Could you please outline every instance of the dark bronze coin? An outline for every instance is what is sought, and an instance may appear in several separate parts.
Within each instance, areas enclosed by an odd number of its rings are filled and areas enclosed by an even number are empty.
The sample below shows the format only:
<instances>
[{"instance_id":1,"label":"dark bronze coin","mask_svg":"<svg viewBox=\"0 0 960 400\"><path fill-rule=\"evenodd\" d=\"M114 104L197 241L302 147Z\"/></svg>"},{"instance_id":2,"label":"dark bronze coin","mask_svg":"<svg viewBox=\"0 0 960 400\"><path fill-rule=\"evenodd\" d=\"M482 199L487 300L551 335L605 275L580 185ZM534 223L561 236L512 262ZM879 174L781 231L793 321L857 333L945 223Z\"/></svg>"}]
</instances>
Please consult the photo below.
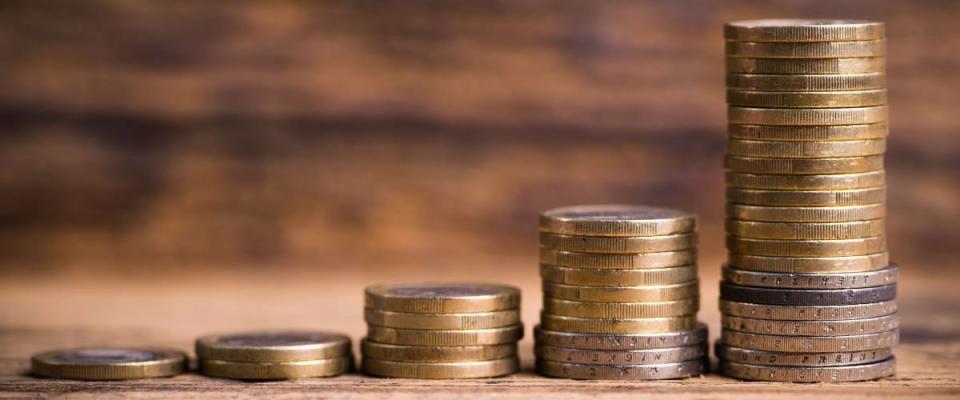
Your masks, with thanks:
<instances>
[{"instance_id":1,"label":"dark bronze coin","mask_svg":"<svg viewBox=\"0 0 960 400\"><path fill-rule=\"evenodd\" d=\"M787 289L750 287L721 282L720 290L722 300L761 304L787 305L798 306L813 306L846 305L872 303L893 300L896 296L896 284L864 288L840 289Z\"/></svg>"}]
</instances>

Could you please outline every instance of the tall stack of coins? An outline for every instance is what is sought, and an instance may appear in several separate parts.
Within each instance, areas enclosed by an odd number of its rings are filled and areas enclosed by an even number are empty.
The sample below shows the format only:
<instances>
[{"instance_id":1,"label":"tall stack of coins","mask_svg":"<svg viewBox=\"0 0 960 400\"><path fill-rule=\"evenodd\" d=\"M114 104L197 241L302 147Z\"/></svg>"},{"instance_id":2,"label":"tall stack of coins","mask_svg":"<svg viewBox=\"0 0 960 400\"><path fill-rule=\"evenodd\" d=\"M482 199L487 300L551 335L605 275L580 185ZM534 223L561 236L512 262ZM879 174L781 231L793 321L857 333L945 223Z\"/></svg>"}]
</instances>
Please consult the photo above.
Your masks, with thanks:
<instances>
[{"instance_id":1,"label":"tall stack of coins","mask_svg":"<svg viewBox=\"0 0 960 400\"><path fill-rule=\"evenodd\" d=\"M898 319L895 302L897 267L889 262L885 236L885 199L884 154L888 129L885 82L885 44L883 23L861 21L759 20L728 23L725 27L727 64L728 140L726 160L728 264L724 267L721 288L722 334L716 350L723 374L742 379L799 382L832 382L868 380L893 375L895 366L891 348L898 340Z\"/></svg>"},{"instance_id":2,"label":"tall stack of coins","mask_svg":"<svg viewBox=\"0 0 960 400\"><path fill-rule=\"evenodd\" d=\"M361 343L363 371L369 375L397 378L434 379L482 378L502 376L514 373L518 370L517 342L523 337L523 327L520 320L520 290L510 286L491 284L402 284L368 287L365 291L365 319L368 325L368 335Z\"/></svg>"},{"instance_id":3,"label":"tall stack of coins","mask_svg":"<svg viewBox=\"0 0 960 400\"><path fill-rule=\"evenodd\" d=\"M350 340L347 336L335 333L304 331L270 331L206 336L196 339L196 349L199 371L208 376L244 380L277 380L316 377L326 377L339 375L350 370L353 364Z\"/></svg>"},{"instance_id":4,"label":"tall stack of coins","mask_svg":"<svg viewBox=\"0 0 960 400\"><path fill-rule=\"evenodd\" d=\"M677 210L625 205L597 205L560 208L546 211L540 215L540 274L543 280L544 301L540 327L535 328L537 371L546 376L577 379L637 379L644 380L681 378L703 373L706 369L707 333L705 325L698 323L699 298L696 259L696 216Z\"/></svg>"}]
</instances>

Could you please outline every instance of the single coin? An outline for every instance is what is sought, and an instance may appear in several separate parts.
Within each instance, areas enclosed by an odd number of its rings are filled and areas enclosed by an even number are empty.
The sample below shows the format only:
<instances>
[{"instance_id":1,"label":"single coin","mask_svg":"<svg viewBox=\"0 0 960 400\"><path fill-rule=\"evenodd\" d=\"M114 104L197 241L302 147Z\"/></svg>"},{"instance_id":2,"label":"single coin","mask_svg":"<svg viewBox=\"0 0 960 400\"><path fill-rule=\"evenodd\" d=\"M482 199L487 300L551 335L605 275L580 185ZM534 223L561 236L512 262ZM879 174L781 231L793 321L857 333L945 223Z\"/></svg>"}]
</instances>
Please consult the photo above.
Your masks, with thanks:
<instances>
[{"instance_id":1,"label":"single coin","mask_svg":"<svg viewBox=\"0 0 960 400\"><path fill-rule=\"evenodd\" d=\"M474 283L450 284L442 283L422 283L418 284L397 284L367 287L365 291L365 307L386 311L416 313L464 313L485 312L516 309L520 303L520 290L509 285Z\"/></svg>"},{"instance_id":2,"label":"single coin","mask_svg":"<svg viewBox=\"0 0 960 400\"><path fill-rule=\"evenodd\" d=\"M723 315L720 325L725 329L741 332L785 336L843 336L878 333L899 329L899 318L897 314L865 319L830 321L787 321L763 319L755 319Z\"/></svg>"},{"instance_id":3,"label":"single coin","mask_svg":"<svg viewBox=\"0 0 960 400\"><path fill-rule=\"evenodd\" d=\"M577 286L546 282L542 283L543 292L545 297L566 300L594 302L617 302L626 303L649 302L657 302L688 299L698 296L699 290L698 280L678 284L654 286L611 287L591 286Z\"/></svg>"},{"instance_id":4,"label":"single coin","mask_svg":"<svg viewBox=\"0 0 960 400\"><path fill-rule=\"evenodd\" d=\"M379 343L418 346L470 346L502 344L515 342L523 338L523 326L518 324L513 326L495 328L468 330L436 330L391 328L375 326L368 326L367 340Z\"/></svg>"},{"instance_id":5,"label":"single coin","mask_svg":"<svg viewBox=\"0 0 960 400\"><path fill-rule=\"evenodd\" d=\"M805 159L810 158L814 159L831 158L860 157L882 155L886 149L886 139L880 139L841 141L769 141L738 139L731 139L727 141L726 150L729 155L756 158L785 158L792 159L796 158ZM882 160L877 168L872 169L882 169Z\"/></svg>"},{"instance_id":6,"label":"single coin","mask_svg":"<svg viewBox=\"0 0 960 400\"><path fill-rule=\"evenodd\" d=\"M831 257L775 257L729 254L729 264L736 269L761 272L784 273L841 273L871 271L884 268L890 264L889 253L883 252L861 256Z\"/></svg>"},{"instance_id":7,"label":"single coin","mask_svg":"<svg viewBox=\"0 0 960 400\"><path fill-rule=\"evenodd\" d=\"M421 329L463 330L493 328L514 325L520 323L520 314L519 309L488 312L476 313L439 314L417 313L403 313L384 311L365 307L364 313L366 322L371 325L396 328Z\"/></svg>"},{"instance_id":8,"label":"single coin","mask_svg":"<svg viewBox=\"0 0 960 400\"><path fill-rule=\"evenodd\" d=\"M861 73L886 72L886 61L885 57L870 57L866 58L840 58L818 59L781 59L759 58L726 58L726 73L775 74L841 74L848 73L852 74Z\"/></svg>"},{"instance_id":9,"label":"single coin","mask_svg":"<svg viewBox=\"0 0 960 400\"><path fill-rule=\"evenodd\" d=\"M741 286L721 281L720 288L721 299L731 301L760 304L807 306L823 306L874 303L896 299L896 284L865 288L841 289L797 289L763 288Z\"/></svg>"},{"instance_id":10,"label":"single coin","mask_svg":"<svg viewBox=\"0 0 960 400\"><path fill-rule=\"evenodd\" d=\"M726 265L722 268L723 280L732 283L743 286L803 289L842 289L881 286L896 283L898 276L898 268L897 264L891 264L888 268L872 271L845 273L793 274L758 272L734 269Z\"/></svg>"},{"instance_id":11,"label":"single coin","mask_svg":"<svg viewBox=\"0 0 960 400\"><path fill-rule=\"evenodd\" d=\"M571 235L594 236L658 236L694 232L696 225L696 218L694 214L672 209L630 205L585 205L550 209L540 214L540 231Z\"/></svg>"},{"instance_id":12,"label":"single coin","mask_svg":"<svg viewBox=\"0 0 960 400\"><path fill-rule=\"evenodd\" d=\"M265 331L261 332L249 332L203 336L196 340L195 347L198 358L240 362L290 362L332 358L349 356L351 351L350 337L342 334L318 331Z\"/></svg>"},{"instance_id":13,"label":"single coin","mask_svg":"<svg viewBox=\"0 0 960 400\"><path fill-rule=\"evenodd\" d=\"M542 247L564 251L586 252L593 253L642 253L676 251L696 248L697 242L697 234L691 233L658 236L624 237L575 236L540 232L540 243Z\"/></svg>"},{"instance_id":14,"label":"single coin","mask_svg":"<svg viewBox=\"0 0 960 400\"><path fill-rule=\"evenodd\" d=\"M726 201L730 203L748 205L775 206L782 206L795 207L799 206L818 207L861 205L884 203L886 199L886 187L819 191L802 191L764 190L733 188L727 187L726 192Z\"/></svg>"},{"instance_id":15,"label":"single coin","mask_svg":"<svg viewBox=\"0 0 960 400\"><path fill-rule=\"evenodd\" d=\"M829 42L876 40L885 38L885 28L883 23L860 20L795 19L760 19L728 22L724 26L724 39L738 41L767 42Z\"/></svg>"},{"instance_id":16,"label":"single coin","mask_svg":"<svg viewBox=\"0 0 960 400\"><path fill-rule=\"evenodd\" d=\"M353 359L345 357L337 357L325 359L283 362L241 362L206 359L198 359L198 366L200 373L207 376L242 380L276 380L318 377L330 377L342 374L350 371Z\"/></svg>"},{"instance_id":17,"label":"single coin","mask_svg":"<svg viewBox=\"0 0 960 400\"><path fill-rule=\"evenodd\" d=\"M729 171L725 172L726 184L730 187L734 187L750 189L775 190L837 190L879 187L885 185L885 170L879 170L860 173L815 175L789 175L755 174L741 173Z\"/></svg>"},{"instance_id":18,"label":"single coin","mask_svg":"<svg viewBox=\"0 0 960 400\"><path fill-rule=\"evenodd\" d=\"M486 378L503 376L515 373L519 367L519 361L517 357L510 357L494 360L459 362L429 363L390 361L371 358L363 358L362 363L363 372L369 375L384 377L415 379L457 379Z\"/></svg>"},{"instance_id":19,"label":"single coin","mask_svg":"<svg viewBox=\"0 0 960 400\"><path fill-rule=\"evenodd\" d=\"M549 314L543 312L541 316L541 325L547 330L567 332L588 333L626 334L637 333L663 333L687 330L697 326L696 315L677 317L628 319L608 319L568 317Z\"/></svg>"},{"instance_id":20,"label":"single coin","mask_svg":"<svg viewBox=\"0 0 960 400\"><path fill-rule=\"evenodd\" d=\"M666 285L692 281L697 279L697 265L687 265L678 267L634 270L585 269L571 268L548 265L540 265L540 276L545 281L571 285L594 286L632 286L655 285Z\"/></svg>"},{"instance_id":21,"label":"single coin","mask_svg":"<svg viewBox=\"0 0 960 400\"><path fill-rule=\"evenodd\" d=\"M818 96L822 99L829 98L829 94L878 89L885 88L885 73L847 73L845 74L806 74L802 75L742 74L728 74L726 78L727 89L762 92L766 93L789 92L797 98L806 98L808 102L811 97L803 97L804 92L820 92L828 96ZM761 103L760 107L774 107L778 104ZM855 93L854 97L864 97L862 93ZM808 103L801 103L800 107L809 107ZM818 102L813 105L823 105Z\"/></svg>"},{"instance_id":22,"label":"single coin","mask_svg":"<svg viewBox=\"0 0 960 400\"><path fill-rule=\"evenodd\" d=\"M887 121L887 106L856 107L844 108L819 108L815 109L738 107L730 106L728 110L728 122L735 124L748 124L786 126L835 125L855 125L881 123Z\"/></svg>"},{"instance_id":23,"label":"single coin","mask_svg":"<svg viewBox=\"0 0 960 400\"><path fill-rule=\"evenodd\" d=\"M81 348L77 349L50 351L34 355L31 359L31 374L38 377L81 380L125 380L174 376L183 372L186 368L187 358L183 352L171 350L116 348Z\"/></svg>"},{"instance_id":24,"label":"single coin","mask_svg":"<svg viewBox=\"0 0 960 400\"><path fill-rule=\"evenodd\" d=\"M892 347L898 343L899 337L899 331L895 330L879 333L859 335L823 337L786 336L753 334L727 330L723 330L721 334L721 341L724 345L758 350L791 353L827 353L864 351Z\"/></svg>"},{"instance_id":25,"label":"single coin","mask_svg":"<svg viewBox=\"0 0 960 400\"><path fill-rule=\"evenodd\" d=\"M707 369L706 358L702 359L677 363L646 365L602 365L563 363L538 359L536 363L536 371L540 374L550 377L583 380L653 380L685 378L705 373Z\"/></svg>"},{"instance_id":26,"label":"single coin","mask_svg":"<svg viewBox=\"0 0 960 400\"><path fill-rule=\"evenodd\" d=\"M719 306L721 313L728 315L764 319L818 321L872 318L892 314L898 311L894 300L882 302L842 306L784 306L757 304L720 300Z\"/></svg>"},{"instance_id":27,"label":"single coin","mask_svg":"<svg viewBox=\"0 0 960 400\"><path fill-rule=\"evenodd\" d=\"M734 42L729 40L725 44L727 57L734 58L773 58L792 59L823 58L844 58L875 57L886 56L886 40L870 40L868 41L832 42L798 43Z\"/></svg>"},{"instance_id":28,"label":"single coin","mask_svg":"<svg viewBox=\"0 0 960 400\"><path fill-rule=\"evenodd\" d=\"M701 360L707 356L707 345L705 344L684 347L638 350L594 350L574 349L540 345L535 347L535 353L538 358L547 361L581 364L606 365L643 365L673 363L696 360Z\"/></svg>"},{"instance_id":29,"label":"single coin","mask_svg":"<svg viewBox=\"0 0 960 400\"><path fill-rule=\"evenodd\" d=\"M885 224L883 218L875 220L829 223L792 223L727 220L725 224L726 230L729 235L747 238L791 240L818 240L864 238L885 235Z\"/></svg>"},{"instance_id":30,"label":"single coin","mask_svg":"<svg viewBox=\"0 0 960 400\"><path fill-rule=\"evenodd\" d=\"M861 157L853 157L805 159L791 158L768 158L733 156L728 155L725 159L725 168L731 172L758 174L809 175L862 173L884 169L884 157L880 155ZM810 142L792 142L796 143L812 143Z\"/></svg>"},{"instance_id":31,"label":"single coin","mask_svg":"<svg viewBox=\"0 0 960 400\"><path fill-rule=\"evenodd\" d=\"M517 343L512 343L493 345L469 346L414 346L396 345L377 343L362 339L361 346L363 357L381 360L392 361L421 362L461 362L494 360L517 356Z\"/></svg>"},{"instance_id":32,"label":"single coin","mask_svg":"<svg viewBox=\"0 0 960 400\"><path fill-rule=\"evenodd\" d=\"M825 91L791 92L740 90L728 90L726 96L727 104L735 106L783 108L837 108L875 106L887 104L887 92L883 89L857 90L849 90L829 92Z\"/></svg>"},{"instance_id":33,"label":"single coin","mask_svg":"<svg viewBox=\"0 0 960 400\"><path fill-rule=\"evenodd\" d=\"M733 138L752 140L799 141L835 141L881 139L888 136L888 124L884 122L872 124L846 125L829 125L789 126L742 124L728 124L728 137Z\"/></svg>"},{"instance_id":34,"label":"single coin","mask_svg":"<svg viewBox=\"0 0 960 400\"><path fill-rule=\"evenodd\" d=\"M768 366L744 364L725 361L720 362L720 373L735 378L749 380L806 383L833 382L851 382L873 380L895 375L895 359L891 357L886 360L875 363L859 365L824 367L798 367Z\"/></svg>"},{"instance_id":35,"label":"single coin","mask_svg":"<svg viewBox=\"0 0 960 400\"><path fill-rule=\"evenodd\" d=\"M728 249L731 253L764 256L807 257L828 257L866 255L886 251L886 241L885 236L875 236L866 238L822 240L790 240L756 239L728 236L726 242Z\"/></svg>"},{"instance_id":36,"label":"single coin","mask_svg":"<svg viewBox=\"0 0 960 400\"><path fill-rule=\"evenodd\" d=\"M776 366L791 366L824 367L868 364L885 360L893 355L891 348L886 348L852 352L820 353L783 353L746 349L724 345L718 341L715 346L715 351L718 358L727 361L757 365Z\"/></svg>"},{"instance_id":37,"label":"single coin","mask_svg":"<svg viewBox=\"0 0 960 400\"><path fill-rule=\"evenodd\" d=\"M666 333L648 334L641 334L577 333L546 330L539 325L534 328L535 340L537 345L591 350L632 350L672 348L706 344L708 330L706 324L699 323L692 329Z\"/></svg>"},{"instance_id":38,"label":"single coin","mask_svg":"<svg viewBox=\"0 0 960 400\"><path fill-rule=\"evenodd\" d=\"M670 268L693 264L697 262L697 255L695 250L686 250L666 252L627 254L616 254L569 252L540 248L540 263L572 268L593 269L613 269L618 270Z\"/></svg>"},{"instance_id":39,"label":"single coin","mask_svg":"<svg viewBox=\"0 0 960 400\"><path fill-rule=\"evenodd\" d=\"M843 206L815 207L775 207L731 204L727 204L727 219L769 222L845 222L880 219L885 217L885 203Z\"/></svg>"},{"instance_id":40,"label":"single coin","mask_svg":"<svg viewBox=\"0 0 960 400\"><path fill-rule=\"evenodd\" d=\"M547 313L554 315L587 318L650 318L673 317L695 314L699 309L699 297L681 300L660 302L617 303L573 301L545 297L543 303L543 310Z\"/></svg>"}]
</instances>

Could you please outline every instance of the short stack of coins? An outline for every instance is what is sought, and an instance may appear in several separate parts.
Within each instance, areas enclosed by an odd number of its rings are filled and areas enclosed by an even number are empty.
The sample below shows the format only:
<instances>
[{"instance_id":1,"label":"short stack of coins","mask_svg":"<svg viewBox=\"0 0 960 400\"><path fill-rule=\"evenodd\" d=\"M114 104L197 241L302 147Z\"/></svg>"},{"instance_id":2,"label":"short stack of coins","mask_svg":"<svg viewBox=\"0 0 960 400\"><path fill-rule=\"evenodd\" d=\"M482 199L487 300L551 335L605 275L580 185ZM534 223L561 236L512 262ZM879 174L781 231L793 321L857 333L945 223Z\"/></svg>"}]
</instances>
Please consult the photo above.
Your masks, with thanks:
<instances>
[{"instance_id":1,"label":"short stack of coins","mask_svg":"<svg viewBox=\"0 0 960 400\"><path fill-rule=\"evenodd\" d=\"M596 205L556 208L540 214L540 272L543 282L543 307L540 324L535 330L536 369L542 375L561 378L646 380L683 378L704 373L707 367L707 329L696 318L699 306L696 242L696 216L682 211L630 205Z\"/></svg>"},{"instance_id":2,"label":"short stack of coins","mask_svg":"<svg viewBox=\"0 0 960 400\"><path fill-rule=\"evenodd\" d=\"M885 81L885 25L869 21L758 20L727 23L725 27L727 66L728 138L726 157L728 264L724 266L721 287L722 336L716 348L722 374L741 379L794 382L835 382L871 380L892 375L896 367L890 348L897 343L899 322L895 300L897 267L889 262L884 227L886 189L883 163L888 130Z\"/></svg>"},{"instance_id":3,"label":"short stack of coins","mask_svg":"<svg viewBox=\"0 0 960 400\"><path fill-rule=\"evenodd\" d=\"M203 336L197 339L195 344L198 361L199 372L207 376L243 380L277 380L336 376L349 371L353 365L350 337L335 333L311 331L265 331Z\"/></svg>"},{"instance_id":4,"label":"short stack of coins","mask_svg":"<svg viewBox=\"0 0 960 400\"><path fill-rule=\"evenodd\" d=\"M395 378L430 379L453 379L497 377L512 374L518 370L517 342L524 336L519 307L521 298L519 289L510 286L493 284L399 284L368 287L365 291L365 319L368 325L368 335L361 343L363 371L368 375Z\"/></svg>"}]
</instances>

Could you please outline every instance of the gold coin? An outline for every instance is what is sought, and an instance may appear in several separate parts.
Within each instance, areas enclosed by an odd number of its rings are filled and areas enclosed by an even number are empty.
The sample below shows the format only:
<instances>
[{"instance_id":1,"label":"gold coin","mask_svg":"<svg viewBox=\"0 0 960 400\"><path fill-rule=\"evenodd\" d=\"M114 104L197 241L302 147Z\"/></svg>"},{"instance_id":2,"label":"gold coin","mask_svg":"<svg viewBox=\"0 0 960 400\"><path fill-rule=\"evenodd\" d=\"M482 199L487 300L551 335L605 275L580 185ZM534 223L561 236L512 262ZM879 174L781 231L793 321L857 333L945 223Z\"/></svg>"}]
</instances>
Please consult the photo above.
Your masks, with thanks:
<instances>
[{"instance_id":1,"label":"gold coin","mask_svg":"<svg viewBox=\"0 0 960 400\"><path fill-rule=\"evenodd\" d=\"M803 367L769 366L744 364L727 361L721 361L719 365L721 374L735 378L749 380L802 383L839 382L852 382L873 380L895 375L895 358L891 357L886 360L869 364L826 367Z\"/></svg>"},{"instance_id":2,"label":"gold coin","mask_svg":"<svg viewBox=\"0 0 960 400\"><path fill-rule=\"evenodd\" d=\"M559 316L545 313L541 313L541 324L544 329L555 331L583 333L603 333L620 334L643 333L665 333L691 329L697 326L696 315L678 317L627 319L610 319L582 318Z\"/></svg>"},{"instance_id":3,"label":"gold coin","mask_svg":"<svg viewBox=\"0 0 960 400\"><path fill-rule=\"evenodd\" d=\"M519 367L519 361L517 357L511 357L495 360L460 362L428 363L389 361L370 358L364 358L362 362L363 372L369 375L394 378L421 379L463 379L496 377L508 375L516 372Z\"/></svg>"},{"instance_id":4,"label":"gold coin","mask_svg":"<svg viewBox=\"0 0 960 400\"><path fill-rule=\"evenodd\" d=\"M870 57L868 58L841 58L819 59L780 59L758 58L726 58L726 73L773 74L848 74L886 72L886 59L882 57Z\"/></svg>"},{"instance_id":5,"label":"gold coin","mask_svg":"<svg viewBox=\"0 0 960 400\"><path fill-rule=\"evenodd\" d=\"M668 268L632 270L602 270L570 268L547 265L540 265L540 276L546 281L571 285L594 286L628 286L661 285L673 284L692 281L697 279L697 265L690 265Z\"/></svg>"},{"instance_id":6,"label":"gold coin","mask_svg":"<svg viewBox=\"0 0 960 400\"><path fill-rule=\"evenodd\" d=\"M795 158L800 159L815 158L813 159L847 157L860 157L880 155L886 151L886 139L881 139L846 141L829 141L825 142L813 141L764 141L737 139L731 139L727 141L726 150L727 154L738 156L751 157Z\"/></svg>"},{"instance_id":7,"label":"gold coin","mask_svg":"<svg viewBox=\"0 0 960 400\"><path fill-rule=\"evenodd\" d=\"M737 269L762 272L787 273L810 273L853 272L870 271L884 268L890 264L888 252L867 255L826 257L775 257L733 254L729 254L729 261L731 266Z\"/></svg>"},{"instance_id":8,"label":"gold coin","mask_svg":"<svg viewBox=\"0 0 960 400\"><path fill-rule=\"evenodd\" d=\"M540 243L542 247L565 251L597 253L641 253L675 251L696 248L697 235L693 233L678 234L659 236L621 237L575 236L540 232Z\"/></svg>"},{"instance_id":9,"label":"gold coin","mask_svg":"<svg viewBox=\"0 0 960 400\"><path fill-rule=\"evenodd\" d=\"M885 73L865 73L861 74L847 73L824 75L825 74L785 75L757 74L728 74L726 78L727 89L754 91L765 93L771 93L798 92L789 94L802 95L806 92L821 92L827 95L852 91L861 91L875 89L883 89L885 85ZM759 106L775 106L775 104L768 104L764 103ZM863 97L863 93L853 92L858 96Z\"/></svg>"},{"instance_id":10,"label":"gold coin","mask_svg":"<svg viewBox=\"0 0 960 400\"><path fill-rule=\"evenodd\" d=\"M728 90L726 96L727 104L736 106L753 107L792 108L837 108L875 106L887 104L887 93L885 89L855 90L848 91L829 92L825 91L789 92L743 90Z\"/></svg>"},{"instance_id":11,"label":"gold coin","mask_svg":"<svg viewBox=\"0 0 960 400\"><path fill-rule=\"evenodd\" d=\"M468 313L506 310L519 308L520 292L517 288L505 285L464 283L444 284L422 283L420 284L399 284L368 287L365 291L365 307L386 311L417 313Z\"/></svg>"},{"instance_id":12,"label":"gold coin","mask_svg":"<svg viewBox=\"0 0 960 400\"><path fill-rule=\"evenodd\" d=\"M792 321L746 318L734 316L722 315L721 326L725 329L741 332L785 336L806 336L829 337L868 334L885 332L899 328L899 318L897 314L883 316L864 319L824 321Z\"/></svg>"},{"instance_id":13,"label":"gold coin","mask_svg":"<svg viewBox=\"0 0 960 400\"><path fill-rule=\"evenodd\" d=\"M437 330L392 328L375 326L368 326L367 340L378 343L417 346L470 346L503 344L515 342L523 338L523 327L520 323L513 326L495 328L468 330Z\"/></svg>"},{"instance_id":14,"label":"gold coin","mask_svg":"<svg viewBox=\"0 0 960 400\"><path fill-rule=\"evenodd\" d=\"M198 366L200 373L207 376L242 380L276 380L318 377L330 377L349 372L352 365L352 358L342 357L335 358L286 362L240 362L203 359L198 359Z\"/></svg>"},{"instance_id":15,"label":"gold coin","mask_svg":"<svg viewBox=\"0 0 960 400\"><path fill-rule=\"evenodd\" d=\"M782 353L745 349L729 346L725 346L718 342L715 346L717 357L723 360L757 365L780 366L838 366L867 364L884 360L892 356L892 349L888 348L854 352L818 353Z\"/></svg>"},{"instance_id":16,"label":"gold coin","mask_svg":"<svg viewBox=\"0 0 960 400\"><path fill-rule=\"evenodd\" d=\"M739 332L725 329L721 335L721 341L725 345L756 350L790 353L826 353L856 351L863 351L891 347L897 344L899 339L899 330L893 330L880 333L826 337L764 335Z\"/></svg>"},{"instance_id":17,"label":"gold coin","mask_svg":"<svg viewBox=\"0 0 960 400\"><path fill-rule=\"evenodd\" d=\"M587 302L556 299L547 297L543 302L543 310L547 313L555 315L585 318L651 318L674 317L695 314L699 309L699 297L682 300L659 302L614 303L602 302Z\"/></svg>"},{"instance_id":18,"label":"gold coin","mask_svg":"<svg viewBox=\"0 0 960 400\"><path fill-rule=\"evenodd\" d=\"M845 174L798 175L749 174L729 171L725 173L726 182L729 187L734 187L750 189L775 190L832 190L855 189L885 186L885 170L880 170L866 172Z\"/></svg>"},{"instance_id":19,"label":"gold coin","mask_svg":"<svg viewBox=\"0 0 960 400\"><path fill-rule=\"evenodd\" d=\"M860 173L884 169L884 157L880 155L861 157L823 158L765 158L734 156L726 156L725 161L725 168L731 171L743 173L766 174L803 175ZM812 143L810 142L792 142L796 143Z\"/></svg>"},{"instance_id":20,"label":"gold coin","mask_svg":"<svg viewBox=\"0 0 960 400\"><path fill-rule=\"evenodd\" d=\"M744 189L727 187L726 192L726 202L735 204L769 206L798 206L819 207L863 205L882 203L886 202L886 187L821 191L793 191Z\"/></svg>"},{"instance_id":21,"label":"gold coin","mask_svg":"<svg viewBox=\"0 0 960 400\"><path fill-rule=\"evenodd\" d=\"M469 346L408 346L377 343L366 340L361 340L362 357L388 361L423 362L461 362L494 360L517 356L517 343L511 343L495 345Z\"/></svg>"},{"instance_id":22,"label":"gold coin","mask_svg":"<svg viewBox=\"0 0 960 400\"><path fill-rule=\"evenodd\" d=\"M875 204L821 207L774 207L731 204L727 204L726 214L728 219L773 222L844 222L881 219L885 217L885 203Z\"/></svg>"},{"instance_id":23,"label":"gold coin","mask_svg":"<svg viewBox=\"0 0 960 400\"><path fill-rule=\"evenodd\" d=\"M886 251L886 241L884 236L875 236L866 238L825 240L789 240L753 239L728 236L726 241L728 250L733 253L739 254L764 256L801 257L833 257L865 255Z\"/></svg>"},{"instance_id":24,"label":"gold coin","mask_svg":"<svg viewBox=\"0 0 960 400\"><path fill-rule=\"evenodd\" d=\"M730 220L726 220L726 230L730 235L747 238L764 239L797 240L819 240L863 238L883 235L885 231L885 224L883 219L834 223L784 223Z\"/></svg>"},{"instance_id":25,"label":"gold coin","mask_svg":"<svg viewBox=\"0 0 960 400\"><path fill-rule=\"evenodd\" d=\"M246 362L290 362L332 358L349 356L351 345L349 337L338 333L310 331L263 331L203 336L197 339L195 345L197 358L213 359L223 361Z\"/></svg>"},{"instance_id":26,"label":"gold coin","mask_svg":"<svg viewBox=\"0 0 960 400\"><path fill-rule=\"evenodd\" d=\"M813 109L735 107L731 106L728 109L728 122L734 124L746 124L786 126L835 125L850 125L873 124L887 121L887 106L856 107L844 108L821 108Z\"/></svg>"},{"instance_id":27,"label":"gold coin","mask_svg":"<svg viewBox=\"0 0 960 400\"><path fill-rule=\"evenodd\" d=\"M665 348L638 350L592 350L576 349L539 345L535 347L535 353L538 359L547 361L582 364L611 366L616 365L643 365L673 363L695 360L701 360L707 356L707 344L673 348Z\"/></svg>"},{"instance_id":28,"label":"gold coin","mask_svg":"<svg viewBox=\"0 0 960 400\"><path fill-rule=\"evenodd\" d=\"M678 284L654 286L612 287L590 286L577 286L546 282L542 284L544 296L556 299L595 302L616 302L625 303L669 301L687 299L698 296L699 290L698 280Z\"/></svg>"},{"instance_id":29,"label":"gold coin","mask_svg":"<svg viewBox=\"0 0 960 400\"><path fill-rule=\"evenodd\" d=\"M366 322L371 325L396 328L419 329L464 330L503 327L520 323L520 314L519 309L477 313L437 314L429 313L400 313L369 308L365 308L364 313Z\"/></svg>"},{"instance_id":30,"label":"gold coin","mask_svg":"<svg viewBox=\"0 0 960 400\"><path fill-rule=\"evenodd\" d=\"M885 28L883 23L859 20L794 19L760 19L728 22L724 26L724 38L733 41L768 42L836 42L875 40L885 38Z\"/></svg>"},{"instance_id":31,"label":"gold coin","mask_svg":"<svg viewBox=\"0 0 960 400\"><path fill-rule=\"evenodd\" d=\"M31 358L31 375L48 378L83 380L125 380L174 376L183 372L187 363L186 355L180 351L151 349L111 348L82 348L78 349L62 350L46 352L35 355Z\"/></svg>"},{"instance_id":32,"label":"gold coin","mask_svg":"<svg viewBox=\"0 0 960 400\"><path fill-rule=\"evenodd\" d=\"M869 41L832 42L798 43L732 42L728 40L725 44L727 57L736 58L769 58L800 59L813 58L844 58L875 57L886 56L886 40L871 40Z\"/></svg>"},{"instance_id":33,"label":"gold coin","mask_svg":"<svg viewBox=\"0 0 960 400\"><path fill-rule=\"evenodd\" d=\"M658 236L694 232L696 224L696 215L678 210L654 207L627 205L587 205L551 209L540 214L540 231L560 234L590 236Z\"/></svg>"},{"instance_id":34,"label":"gold coin","mask_svg":"<svg viewBox=\"0 0 960 400\"><path fill-rule=\"evenodd\" d=\"M541 375L558 378L585 380L656 380L685 378L705 373L707 369L707 357L697 360L676 363L645 365L602 365L563 363L538 359L536 363L536 371Z\"/></svg>"},{"instance_id":35,"label":"gold coin","mask_svg":"<svg viewBox=\"0 0 960 400\"><path fill-rule=\"evenodd\" d=\"M892 314L897 312L896 300L872 303L838 306L793 306L767 305L729 301L721 299L719 306L721 314L761 319L819 321L872 318Z\"/></svg>"},{"instance_id":36,"label":"gold coin","mask_svg":"<svg viewBox=\"0 0 960 400\"><path fill-rule=\"evenodd\" d=\"M696 263L696 251L690 250L667 252L628 254L612 254L569 252L540 248L540 263L573 268L594 269L613 269L620 270L643 269L655 269L677 267Z\"/></svg>"},{"instance_id":37,"label":"gold coin","mask_svg":"<svg viewBox=\"0 0 960 400\"><path fill-rule=\"evenodd\" d=\"M846 289L882 286L893 284L897 282L898 274L898 268L897 264L892 264L887 268L878 270L847 273L795 274L772 273L740 270L724 265L722 269L723 275L723 281L743 286L800 289Z\"/></svg>"},{"instance_id":38,"label":"gold coin","mask_svg":"<svg viewBox=\"0 0 960 400\"><path fill-rule=\"evenodd\" d=\"M801 141L836 141L881 139L888 137L888 124L884 122L872 124L846 125L830 125L788 126L745 124L728 124L728 137L749 140Z\"/></svg>"},{"instance_id":39,"label":"gold coin","mask_svg":"<svg viewBox=\"0 0 960 400\"><path fill-rule=\"evenodd\" d=\"M594 350L636 350L660 348L671 348L695 345L705 345L708 334L707 326L701 322L693 329L668 333L640 334L575 333L544 330L539 325L534 327L535 340L536 344L567 348Z\"/></svg>"}]
</instances>

